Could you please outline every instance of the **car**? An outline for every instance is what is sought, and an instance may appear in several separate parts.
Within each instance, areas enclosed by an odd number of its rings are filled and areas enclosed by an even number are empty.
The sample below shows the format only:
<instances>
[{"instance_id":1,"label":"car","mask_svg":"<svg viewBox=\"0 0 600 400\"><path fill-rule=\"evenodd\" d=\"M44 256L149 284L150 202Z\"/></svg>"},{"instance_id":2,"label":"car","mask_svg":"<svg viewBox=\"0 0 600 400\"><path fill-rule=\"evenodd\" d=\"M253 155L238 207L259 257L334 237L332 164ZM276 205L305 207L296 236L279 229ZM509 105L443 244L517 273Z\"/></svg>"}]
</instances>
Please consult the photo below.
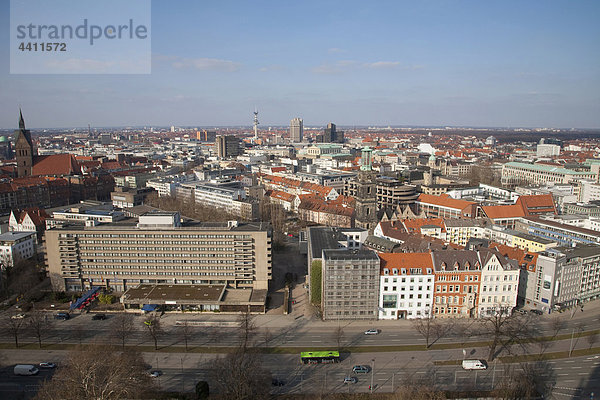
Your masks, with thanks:
<instances>
[{"instance_id":1,"label":"car","mask_svg":"<svg viewBox=\"0 0 600 400\"><path fill-rule=\"evenodd\" d=\"M51 369L56 367L56 364L51 362L42 362L38 364L40 368L44 368Z\"/></svg>"},{"instance_id":2,"label":"car","mask_svg":"<svg viewBox=\"0 0 600 400\"><path fill-rule=\"evenodd\" d=\"M66 320L70 319L70 314L65 312L59 312L55 314L54 318L57 319L62 320Z\"/></svg>"},{"instance_id":3,"label":"car","mask_svg":"<svg viewBox=\"0 0 600 400\"><path fill-rule=\"evenodd\" d=\"M161 376L163 374L162 371L158 370L154 370L149 373L149 376L153 378L157 378Z\"/></svg>"},{"instance_id":4,"label":"car","mask_svg":"<svg viewBox=\"0 0 600 400\"><path fill-rule=\"evenodd\" d=\"M11 319L21 319L25 318L26 315L23 313L18 313L20 314L16 314L12 316L11 315Z\"/></svg>"},{"instance_id":5,"label":"car","mask_svg":"<svg viewBox=\"0 0 600 400\"><path fill-rule=\"evenodd\" d=\"M366 331L363 333L366 335L376 335L380 333L381 332L377 329L370 329Z\"/></svg>"},{"instance_id":6,"label":"car","mask_svg":"<svg viewBox=\"0 0 600 400\"><path fill-rule=\"evenodd\" d=\"M526 314L527 312L523 309L519 308L515 308L514 310L513 308L513 313L515 313Z\"/></svg>"},{"instance_id":7,"label":"car","mask_svg":"<svg viewBox=\"0 0 600 400\"><path fill-rule=\"evenodd\" d=\"M354 384L358 382L358 379L356 377L346 376L344 379L343 383L346 384Z\"/></svg>"},{"instance_id":8,"label":"car","mask_svg":"<svg viewBox=\"0 0 600 400\"><path fill-rule=\"evenodd\" d=\"M537 315L543 315L543 312L539 310L535 309L530 309L529 312Z\"/></svg>"},{"instance_id":9,"label":"car","mask_svg":"<svg viewBox=\"0 0 600 400\"><path fill-rule=\"evenodd\" d=\"M369 367L364 365L355 365L352 369L353 372L357 374L360 373L368 373L369 371Z\"/></svg>"},{"instance_id":10,"label":"car","mask_svg":"<svg viewBox=\"0 0 600 400\"><path fill-rule=\"evenodd\" d=\"M95 314L92 316L92 320L105 320L107 318L105 314Z\"/></svg>"},{"instance_id":11,"label":"car","mask_svg":"<svg viewBox=\"0 0 600 400\"><path fill-rule=\"evenodd\" d=\"M275 378L273 379L272 380L272 385L275 386L283 386L285 385L285 381Z\"/></svg>"}]
</instances>

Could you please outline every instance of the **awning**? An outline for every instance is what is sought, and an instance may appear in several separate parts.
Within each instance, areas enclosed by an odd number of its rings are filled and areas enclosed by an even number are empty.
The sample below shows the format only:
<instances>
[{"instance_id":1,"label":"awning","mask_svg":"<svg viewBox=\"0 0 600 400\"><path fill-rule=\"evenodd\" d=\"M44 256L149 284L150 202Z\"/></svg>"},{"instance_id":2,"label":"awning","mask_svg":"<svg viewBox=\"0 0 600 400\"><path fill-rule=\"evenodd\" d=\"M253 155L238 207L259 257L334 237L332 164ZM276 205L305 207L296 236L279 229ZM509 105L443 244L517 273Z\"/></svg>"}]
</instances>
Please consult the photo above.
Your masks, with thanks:
<instances>
[{"instance_id":1,"label":"awning","mask_svg":"<svg viewBox=\"0 0 600 400\"><path fill-rule=\"evenodd\" d=\"M80 298L78 300L71 304L70 309L71 310L76 309L74 308L81 309L86 306L98 296L101 288L100 286L96 286L98 287L93 287L89 290Z\"/></svg>"},{"instance_id":2,"label":"awning","mask_svg":"<svg viewBox=\"0 0 600 400\"><path fill-rule=\"evenodd\" d=\"M145 304L147 305L143 305L142 310L145 311L150 312L155 310L158 306L157 304Z\"/></svg>"}]
</instances>

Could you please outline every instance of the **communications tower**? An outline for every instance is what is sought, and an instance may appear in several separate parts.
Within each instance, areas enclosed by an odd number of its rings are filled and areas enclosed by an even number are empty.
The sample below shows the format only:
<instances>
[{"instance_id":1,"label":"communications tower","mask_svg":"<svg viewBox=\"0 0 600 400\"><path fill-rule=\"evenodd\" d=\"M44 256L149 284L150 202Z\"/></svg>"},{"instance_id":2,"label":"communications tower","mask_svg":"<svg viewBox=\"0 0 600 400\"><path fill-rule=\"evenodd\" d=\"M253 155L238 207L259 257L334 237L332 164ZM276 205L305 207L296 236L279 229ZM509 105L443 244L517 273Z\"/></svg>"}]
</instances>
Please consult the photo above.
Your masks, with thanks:
<instances>
[{"instance_id":1,"label":"communications tower","mask_svg":"<svg viewBox=\"0 0 600 400\"><path fill-rule=\"evenodd\" d=\"M258 116L258 112L256 108L255 107L254 115L254 119L253 123L254 127L254 139L257 140L258 138L258 123L259 125Z\"/></svg>"}]
</instances>

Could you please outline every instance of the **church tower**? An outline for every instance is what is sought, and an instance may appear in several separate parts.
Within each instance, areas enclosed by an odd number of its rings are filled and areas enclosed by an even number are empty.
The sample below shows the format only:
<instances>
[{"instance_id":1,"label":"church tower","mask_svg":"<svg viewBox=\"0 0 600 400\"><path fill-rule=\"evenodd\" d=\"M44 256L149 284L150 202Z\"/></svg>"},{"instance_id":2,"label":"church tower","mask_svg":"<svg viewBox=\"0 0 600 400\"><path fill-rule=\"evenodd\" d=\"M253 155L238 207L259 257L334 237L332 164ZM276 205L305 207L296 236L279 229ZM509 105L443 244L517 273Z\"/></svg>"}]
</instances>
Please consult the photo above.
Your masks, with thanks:
<instances>
[{"instance_id":1,"label":"church tower","mask_svg":"<svg viewBox=\"0 0 600 400\"><path fill-rule=\"evenodd\" d=\"M17 173L19 178L27 176L31 176L33 163L34 150L30 132L29 130L25 129L25 125L21 110L20 109L19 129L15 131L15 150L17 166Z\"/></svg>"},{"instance_id":2,"label":"church tower","mask_svg":"<svg viewBox=\"0 0 600 400\"><path fill-rule=\"evenodd\" d=\"M361 166L358 175L355 200L355 223L356 227L367 229L371 235L378 223L377 216L376 174L372 169L372 151L368 146L362 150Z\"/></svg>"}]
</instances>

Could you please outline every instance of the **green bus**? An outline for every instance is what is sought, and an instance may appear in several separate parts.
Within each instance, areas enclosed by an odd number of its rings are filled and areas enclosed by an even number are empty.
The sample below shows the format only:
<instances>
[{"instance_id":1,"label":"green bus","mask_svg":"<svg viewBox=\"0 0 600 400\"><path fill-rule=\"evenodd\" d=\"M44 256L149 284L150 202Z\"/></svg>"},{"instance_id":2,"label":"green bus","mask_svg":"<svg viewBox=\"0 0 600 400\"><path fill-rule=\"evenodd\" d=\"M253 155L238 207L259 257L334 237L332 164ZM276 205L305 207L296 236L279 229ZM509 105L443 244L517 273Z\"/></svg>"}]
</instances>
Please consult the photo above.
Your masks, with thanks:
<instances>
[{"instance_id":1,"label":"green bus","mask_svg":"<svg viewBox=\"0 0 600 400\"><path fill-rule=\"evenodd\" d=\"M310 351L308 352L301 352L301 362L304 364L329 363L335 363L340 361L339 351Z\"/></svg>"}]
</instances>

